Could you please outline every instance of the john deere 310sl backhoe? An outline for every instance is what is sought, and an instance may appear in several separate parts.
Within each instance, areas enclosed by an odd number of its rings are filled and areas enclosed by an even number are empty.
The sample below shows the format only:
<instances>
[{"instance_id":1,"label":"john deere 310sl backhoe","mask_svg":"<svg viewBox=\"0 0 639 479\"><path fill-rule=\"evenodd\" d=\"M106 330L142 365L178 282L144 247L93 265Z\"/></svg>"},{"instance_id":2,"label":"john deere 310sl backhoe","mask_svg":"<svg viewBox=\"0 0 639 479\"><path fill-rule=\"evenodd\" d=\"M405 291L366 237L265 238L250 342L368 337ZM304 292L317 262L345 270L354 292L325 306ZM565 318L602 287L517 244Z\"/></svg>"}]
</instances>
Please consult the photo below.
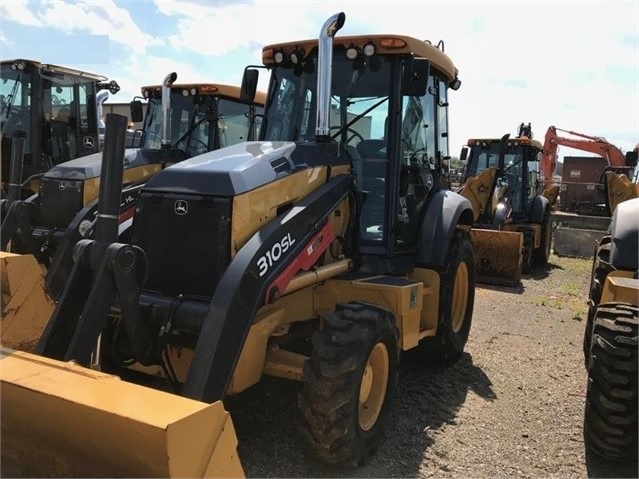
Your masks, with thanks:
<instances>
[{"instance_id":1,"label":"john deere 310sl backhoe","mask_svg":"<svg viewBox=\"0 0 639 479\"><path fill-rule=\"evenodd\" d=\"M108 117L103 182L101 186L96 239L76 244L74 270L33 354L2 348L2 455L31 475L42 465L46 475L173 476L242 475L232 422L221 400L244 391L266 374L303 381L298 403L300 431L310 450L327 463L352 466L366 461L380 443L394 392L400 351L411 351L412 361L450 363L461 355L469 334L474 302L474 258L468 232L473 222L472 205L462 196L442 188L442 156L447 150L448 91L460 87L457 70L441 46L400 35L335 36L346 20L342 12L327 19L317 39L270 45L263 48L263 63L272 73L260 141L241 143L179 162L159 172L140 189L129 243L116 243L121 169L123 117ZM259 69L248 68L241 89L247 99L254 97Z\"/></svg>"}]
</instances>

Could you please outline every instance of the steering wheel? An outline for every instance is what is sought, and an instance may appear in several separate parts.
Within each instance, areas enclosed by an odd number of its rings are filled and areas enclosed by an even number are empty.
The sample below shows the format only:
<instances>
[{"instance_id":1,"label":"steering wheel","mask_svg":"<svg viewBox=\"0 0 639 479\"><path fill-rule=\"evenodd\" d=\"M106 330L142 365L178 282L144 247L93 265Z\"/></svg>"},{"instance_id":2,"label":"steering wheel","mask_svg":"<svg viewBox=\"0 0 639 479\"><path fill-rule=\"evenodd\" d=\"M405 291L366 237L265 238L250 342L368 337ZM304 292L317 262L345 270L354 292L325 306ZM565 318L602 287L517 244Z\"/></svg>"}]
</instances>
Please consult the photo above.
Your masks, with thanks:
<instances>
[{"instance_id":1,"label":"steering wheel","mask_svg":"<svg viewBox=\"0 0 639 479\"><path fill-rule=\"evenodd\" d=\"M346 138L347 136L346 144L350 144L355 139L359 140L352 146L354 146L365 139L363 136L353 128L349 127L345 129L339 126L333 126L329 128L329 131L334 130L343 130L347 133ZM333 135L330 136L333 137Z\"/></svg>"}]
</instances>

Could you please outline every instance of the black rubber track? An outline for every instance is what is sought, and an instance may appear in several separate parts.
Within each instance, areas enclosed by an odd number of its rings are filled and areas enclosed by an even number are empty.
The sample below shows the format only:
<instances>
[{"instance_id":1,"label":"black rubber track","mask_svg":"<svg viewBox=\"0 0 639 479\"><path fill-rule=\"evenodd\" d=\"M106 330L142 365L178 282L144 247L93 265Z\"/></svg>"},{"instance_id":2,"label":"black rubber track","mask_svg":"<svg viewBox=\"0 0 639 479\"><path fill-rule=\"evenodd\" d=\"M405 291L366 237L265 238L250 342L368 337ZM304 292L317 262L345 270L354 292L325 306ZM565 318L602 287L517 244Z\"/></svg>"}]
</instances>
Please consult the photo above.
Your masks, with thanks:
<instances>
[{"instance_id":1,"label":"black rubber track","mask_svg":"<svg viewBox=\"0 0 639 479\"><path fill-rule=\"evenodd\" d=\"M587 448L599 456L611 460L630 459L636 461L638 446L637 434L638 428L638 395L637 391L638 379L638 356L637 351L639 319L639 307L627 304L605 303L598 307L595 317L588 371L588 382L584 420L584 441Z\"/></svg>"},{"instance_id":2,"label":"black rubber track","mask_svg":"<svg viewBox=\"0 0 639 479\"><path fill-rule=\"evenodd\" d=\"M300 411L300 431L315 456L324 462L335 465L353 467L366 463L378 445L383 433L386 419L395 387L399 355L398 342L398 332L391 314L368 304L357 302L337 305L336 310L324 316L322 329L312 336L313 351L304 368L305 382L298 399L298 407ZM380 342L384 343L388 352L388 378L384 401L376 421L368 430L363 430L359 422L359 402L360 384L371 350Z\"/></svg>"}]
</instances>

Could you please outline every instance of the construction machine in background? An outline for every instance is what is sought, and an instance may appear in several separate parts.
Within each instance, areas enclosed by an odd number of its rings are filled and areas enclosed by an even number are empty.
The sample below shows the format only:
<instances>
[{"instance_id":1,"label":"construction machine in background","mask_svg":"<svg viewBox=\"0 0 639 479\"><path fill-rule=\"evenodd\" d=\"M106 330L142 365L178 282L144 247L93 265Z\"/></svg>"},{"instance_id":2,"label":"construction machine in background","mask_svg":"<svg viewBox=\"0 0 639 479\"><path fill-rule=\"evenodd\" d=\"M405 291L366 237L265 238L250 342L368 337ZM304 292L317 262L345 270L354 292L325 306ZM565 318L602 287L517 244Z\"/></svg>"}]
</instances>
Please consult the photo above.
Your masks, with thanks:
<instances>
[{"instance_id":1,"label":"construction machine in background","mask_svg":"<svg viewBox=\"0 0 639 479\"><path fill-rule=\"evenodd\" d=\"M205 83L175 84L177 74L173 72L166 76L162 84L142 87L141 94L147 101L144 126L127 139L127 146L133 144L139 146L126 149L124 160L123 187L120 212L121 234L125 235L134 211L136 199L142 184L166 166L229 145L257 138L260 117L266 96L260 91L252 102L241 100L239 87L225 84ZM40 180L39 193L19 202L15 202L3 220L0 233L1 250L20 255L33 255L37 261L45 267L47 288L54 299L58 297L72 265L72 249L79 239L92 238L96 221L102 157L102 152L90 155L57 165L45 173ZM139 99L131 102L131 116L134 122L141 121L143 105ZM2 255L3 261L28 262L9 255ZM23 269L7 266L6 270L23 276ZM8 282L24 284L16 279Z\"/></svg>"},{"instance_id":2,"label":"construction machine in background","mask_svg":"<svg viewBox=\"0 0 639 479\"><path fill-rule=\"evenodd\" d=\"M633 168L637 163L637 153L633 151L623 153L620 148L608 142L605 138L592 136L577 132L549 126L546 132L541 159L541 164L545 182L551 182L557 163L558 150L560 146L565 146L570 148L595 154L598 157L592 157L592 167L590 175L583 171L589 163L589 158L576 158L564 157L564 173L561 184L560 202L562 203L562 211L573 211L579 214L602 216L609 216L610 212L606 212L604 194L601 189L604 183L603 178L604 171L612 171L630 176ZM575 196L574 201L568 201L568 195L571 191ZM595 160L603 161L603 167L598 166ZM563 132L573 137L562 136L557 132ZM594 177L588 184L588 176L593 177L594 173Z\"/></svg>"},{"instance_id":3,"label":"construction machine in background","mask_svg":"<svg viewBox=\"0 0 639 479\"><path fill-rule=\"evenodd\" d=\"M129 243L117 243L121 163L116 156L125 127L116 114L107 116L107 131L96 238L76 244L74 268L34 353L2 349L2 457L27 468L42 466L35 458L47 458L46 474L152 476L239 475L232 422L221 403L226 396L238 394L270 375L304 382L297 403L301 436L318 458L331 464L355 466L368 460L381 441L395 387L400 350L413 353L406 357L423 365L454 362L462 353L471 328L475 281L473 251L468 234L474 218L469 200L441 186L447 144L448 91L460 87L457 68L439 45L400 35L335 36L346 20L342 12L326 20L317 39L270 45L263 48L263 63L272 73L260 140L236 144L170 165L148 180L138 196ZM249 102L254 97L260 69L246 69L241 91Z\"/></svg>"},{"instance_id":4,"label":"construction machine in background","mask_svg":"<svg viewBox=\"0 0 639 479\"><path fill-rule=\"evenodd\" d=\"M588 314L583 346L588 379L584 417L584 440L586 448L599 456L612 461L637 461L638 441L638 370L639 358L637 349L639 338L639 185L622 174L608 171L605 175L606 187L606 202L612 214L609 228L596 245L591 276Z\"/></svg>"},{"instance_id":5,"label":"construction machine in background","mask_svg":"<svg viewBox=\"0 0 639 479\"><path fill-rule=\"evenodd\" d=\"M25 59L0 61L0 110L2 199L8 199L13 139L17 137L23 138L23 161L18 167L13 196L22 200L39 190L38 178L54 166L99 151L98 132L97 96L118 92L120 88L115 80L109 81L104 76L57 65L53 65ZM8 205L4 203L2 214L6 213Z\"/></svg>"},{"instance_id":6,"label":"construction machine in background","mask_svg":"<svg viewBox=\"0 0 639 479\"><path fill-rule=\"evenodd\" d=\"M556 200L559 187L552 184L540 160L543 149L541 143L533 139L531 125L522 123L515 138L506 135L501 138L483 138L469 139L460 156L467 163L462 180L462 185L457 191L470 200L473 206L474 222L470 234L475 254L475 264L478 282L492 284L519 285L522 273L529 272L534 265L546 265L550 254L552 239L552 226L551 209Z\"/></svg>"}]
</instances>

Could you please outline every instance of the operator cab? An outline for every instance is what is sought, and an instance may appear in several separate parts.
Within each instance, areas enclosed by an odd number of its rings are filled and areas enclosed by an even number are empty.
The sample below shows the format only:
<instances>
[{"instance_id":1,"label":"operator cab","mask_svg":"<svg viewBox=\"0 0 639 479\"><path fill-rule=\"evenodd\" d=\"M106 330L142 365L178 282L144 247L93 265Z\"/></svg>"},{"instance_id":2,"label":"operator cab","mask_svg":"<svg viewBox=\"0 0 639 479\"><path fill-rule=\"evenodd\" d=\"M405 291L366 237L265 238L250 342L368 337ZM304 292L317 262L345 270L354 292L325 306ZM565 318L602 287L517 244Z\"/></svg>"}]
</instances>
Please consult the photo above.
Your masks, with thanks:
<instances>
[{"instance_id":1,"label":"operator cab","mask_svg":"<svg viewBox=\"0 0 639 479\"><path fill-rule=\"evenodd\" d=\"M355 179L356 202L358 218L357 242L362 257L371 261L371 270L400 271L403 263L414 264L425 206L429 197L443 187L444 162L449 158L447 87L460 85L453 65L442 61L443 54L438 47L406 37L393 38L399 48L385 48L380 38L348 37L334 41L332 61L332 76L327 135L317 134L319 120L313 113L317 110L319 94L317 90L317 46L300 44L286 46L274 54L271 62L274 68L269 89L269 99L260 139L264 141L282 140L296 142L298 147L292 156L293 162L309 162L309 154L295 154L305 145L338 145L337 161L350 163ZM269 64L267 47L265 51L265 64Z\"/></svg>"},{"instance_id":2,"label":"operator cab","mask_svg":"<svg viewBox=\"0 0 639 479\"><path fill-rule=\"evenodd\" d=\"M478 175L490 168L497 168L497 192L504 191L504 197L512 207L512 213L514 217L528 216L530 203L539 193L541 182L539 163L542 147L540 143L527 137L510 138L506 136L501 139L471 139L463 150L461 157L467 158L467 165L462 180L462 184L471 177Z\"/></svg>"},{"instance_id":3,"label":"operator cab","mask_svg":"<svg viewBox=\"0 0 639 479\"><path fill-rule=\"evenodd\" d=\"M183 84L185 85L171 85L166 137L164 131L165 121L162 102L162 88L158 86L142 87L142 95L147 100L146 115L142 118L142 104L140 100L134 100L131 104L131 117L135 123L143 121L143 129L135 131L127 145L141 147L145 154L152 155L151 150L164 150L168 148L175 157L170 159L169 164L241 142L255 140L259 132L260 119L263 112L264 96L261 92L255 103L247 103L238 98L237 87L217 84Z\"/></svg>"},{"instance_id":4,"label":"operator cab","mask_svg":"<svg viewBox=\"0 0 639 479\"><path fill-rule=\"evenodd\" d=\"M2 134L2 177L6 182L9 178L12 139L17 136L25 138L22 182L25 187L24 196L30 196L27 180L36 178L55 165L99 151L96 93L105 88L115 94L120 88L114 81L106 83L105 77L60 66L42 64L35 61L19 59L3 61L0 65L0 126ZM33 191L37 191L37 186L33 186Z\"/></svg>"}]
</instances>

